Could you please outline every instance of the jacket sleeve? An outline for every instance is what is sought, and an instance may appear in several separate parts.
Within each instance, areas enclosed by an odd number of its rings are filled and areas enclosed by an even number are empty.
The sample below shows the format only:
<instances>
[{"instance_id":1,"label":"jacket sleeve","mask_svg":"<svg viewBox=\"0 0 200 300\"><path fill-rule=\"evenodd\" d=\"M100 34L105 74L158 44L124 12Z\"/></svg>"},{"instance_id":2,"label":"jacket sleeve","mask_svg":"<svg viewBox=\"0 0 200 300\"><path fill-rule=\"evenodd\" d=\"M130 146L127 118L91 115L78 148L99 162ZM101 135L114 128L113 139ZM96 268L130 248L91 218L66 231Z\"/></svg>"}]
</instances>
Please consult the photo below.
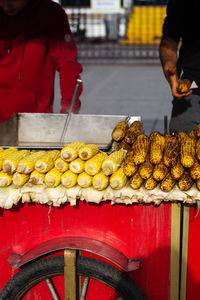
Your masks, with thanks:
<instances>
[{"instance_id":1,"label":"jacket sleeve","mask_svg":"<svg viewBox=\"0 0 200 300\"><path fill-rule=\"evenodd\" d=\"M54 17L50 20L53 20L49 27L49 51L52 58L55 64L56 70L58 70L60 79L61 99L61 112L65 112L69 109L72 98L75 88L77 79L80 78L80 73L82 72L82 68L81 64L77 60L77 50L75 42L73 36L71 32L66 13L59 5L56 5L53 13ZM80 102L79 97L82 91L82 84L81 84L74 107L75 109L80 107Z\"/></svg>"}]
</instances>

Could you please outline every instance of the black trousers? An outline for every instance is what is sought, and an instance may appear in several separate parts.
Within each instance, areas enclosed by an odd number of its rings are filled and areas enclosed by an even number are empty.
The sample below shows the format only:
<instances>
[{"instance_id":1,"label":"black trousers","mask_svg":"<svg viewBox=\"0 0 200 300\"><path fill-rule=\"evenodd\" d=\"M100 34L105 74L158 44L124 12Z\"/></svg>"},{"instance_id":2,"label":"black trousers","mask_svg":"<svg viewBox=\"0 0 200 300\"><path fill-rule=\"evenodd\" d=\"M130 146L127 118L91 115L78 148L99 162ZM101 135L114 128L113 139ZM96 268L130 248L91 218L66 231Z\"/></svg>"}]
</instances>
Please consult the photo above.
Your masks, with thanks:
<instances>
[{"instance_id":1,"label":"black trousers","mask_svg":"<svg viewBox=\"0 0 200 300\"><path fill-rule=\"evenodd\" d=\"M169 131L172 132L177 132L184 131L188 134L192 129L196 129L198 124L200 123L200 89L193 89L193 93L190 95L186 97L180 98L174 98L172 102L173 107L172 108L171 118L169 126Z\"/></svg>"}]
</instances>

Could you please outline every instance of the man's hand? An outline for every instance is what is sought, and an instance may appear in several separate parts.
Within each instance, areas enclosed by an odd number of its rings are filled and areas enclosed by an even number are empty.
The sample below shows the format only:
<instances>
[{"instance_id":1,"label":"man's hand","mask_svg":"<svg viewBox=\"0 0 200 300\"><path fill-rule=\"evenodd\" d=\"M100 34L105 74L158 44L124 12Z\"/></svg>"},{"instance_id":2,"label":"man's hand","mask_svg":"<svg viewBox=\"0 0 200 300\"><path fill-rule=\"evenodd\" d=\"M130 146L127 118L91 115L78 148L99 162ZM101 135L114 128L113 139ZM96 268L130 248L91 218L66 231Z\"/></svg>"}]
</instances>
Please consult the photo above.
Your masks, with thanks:
<instances>
[{"instance_id":1,"label":"man's hand","mask_svg":"<svg viewBox=\"0 0 200 300\"><path fill-rule=\"evenodd\" d=\"M185 97L191 94L192 92L192 90L187 91L189 92L184 93L180 93L178 90L178 85L179 79L175 68L173 67L169 67L169 68L165 70L165 74L167 81L168 81L171 88L172 93L173 97L180 98Z\"/></svg>"}]
</instances>

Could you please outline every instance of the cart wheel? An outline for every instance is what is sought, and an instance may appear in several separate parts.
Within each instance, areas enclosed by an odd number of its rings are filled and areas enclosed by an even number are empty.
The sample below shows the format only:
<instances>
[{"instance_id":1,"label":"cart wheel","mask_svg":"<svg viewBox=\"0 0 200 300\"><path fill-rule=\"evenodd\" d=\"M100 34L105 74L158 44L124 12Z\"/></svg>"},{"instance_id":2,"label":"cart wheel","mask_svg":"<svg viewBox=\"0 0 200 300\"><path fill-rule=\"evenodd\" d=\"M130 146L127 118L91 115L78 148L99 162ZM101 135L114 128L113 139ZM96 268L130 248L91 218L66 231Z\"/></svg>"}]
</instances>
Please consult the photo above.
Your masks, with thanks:
<instances>
[{"instance_id":1,"label":"cart wheel","mask_svg":"<svg viewBox=\"0 0 200 300\"><path fill-rule=\"evenodd\" d=\"M32 288L43 281L47 281L46 282L52 295L52 299L61 299L55 289L51 282L51 278L64 274L64 260L63 256L56 256L40 260L25 267L9 280L0 293L0 300L6 300L10 299L15 300L19 300ZM101 261L87 257L79 256L77 259L77 275L82 275L84 278L81 294L83 300L87 298L87 293L82 290L87 291L87 284L89 279L91 278L101 282L114 290L119 296L118 300L145 300L146 298L136 284L126 275L117 269ZM86 278L86 283L84 283Z\"/></svg>"}]
</instances>

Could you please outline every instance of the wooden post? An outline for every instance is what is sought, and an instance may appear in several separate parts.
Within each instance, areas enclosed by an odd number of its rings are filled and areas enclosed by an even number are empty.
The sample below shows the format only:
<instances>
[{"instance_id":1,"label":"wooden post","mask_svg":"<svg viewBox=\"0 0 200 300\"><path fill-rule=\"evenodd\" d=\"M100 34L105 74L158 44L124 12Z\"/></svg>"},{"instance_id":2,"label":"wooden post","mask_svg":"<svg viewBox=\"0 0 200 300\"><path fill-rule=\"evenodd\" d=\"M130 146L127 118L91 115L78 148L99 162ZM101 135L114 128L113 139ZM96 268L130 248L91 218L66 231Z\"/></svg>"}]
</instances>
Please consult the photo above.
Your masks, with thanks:
<instances>
[{"instance_id":1,"label":"wooden post","mask_svg":"<svg viewBox=\"0 0 200 300\"><path fill-rule=\"evenodd\" d=\"M65 249L64 252L64 290L65 300L75 300L77 299L76 290L76 250Z\"/></svg>"}]
</instances>

